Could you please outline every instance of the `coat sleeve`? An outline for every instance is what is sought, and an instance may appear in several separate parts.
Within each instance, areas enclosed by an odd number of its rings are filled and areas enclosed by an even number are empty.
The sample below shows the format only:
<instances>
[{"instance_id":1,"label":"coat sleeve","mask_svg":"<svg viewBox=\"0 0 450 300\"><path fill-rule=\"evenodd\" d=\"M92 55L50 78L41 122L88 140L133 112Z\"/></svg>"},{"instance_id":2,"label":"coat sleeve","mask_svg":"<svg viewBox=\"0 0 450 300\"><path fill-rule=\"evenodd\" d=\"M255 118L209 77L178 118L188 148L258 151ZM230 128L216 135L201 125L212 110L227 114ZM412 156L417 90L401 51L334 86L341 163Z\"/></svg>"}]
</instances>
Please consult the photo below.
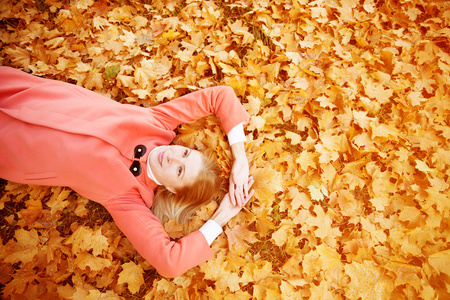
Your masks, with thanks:
<instances>
[{"instance_id":1,"label":"coat sleeve","mask_svg":"<svg viewBox=\"0 0 450 300\"><path fill-rule=\"evenodd\" d=\"M250 117L236 96L233 89L227 86L217 86L194 92L160 105L150 108L153 115L159 124L167 129L173 130L179 125L185 123L191 123L209 115L214 114L220 119L222 127L226 134L234 127L240 123L247 123Z\"/></svg>"},{"instance_id":2,"label":"coat sleeve","mask_svg":"<svg viewBox=\"0 0 450 300\"><path fill-rule=\"evenodd\" d=\"M115 198L104 204L119 228L129 240L135 248L157 271L160 275L170 278L180 276L188 270L213 257L212 252L204 236L200 231L196 231L182 238L176 242L171 240L160 222L153 214L140 198L138 192L134 193L130 193Z\"/></svg>"}]
</instances>

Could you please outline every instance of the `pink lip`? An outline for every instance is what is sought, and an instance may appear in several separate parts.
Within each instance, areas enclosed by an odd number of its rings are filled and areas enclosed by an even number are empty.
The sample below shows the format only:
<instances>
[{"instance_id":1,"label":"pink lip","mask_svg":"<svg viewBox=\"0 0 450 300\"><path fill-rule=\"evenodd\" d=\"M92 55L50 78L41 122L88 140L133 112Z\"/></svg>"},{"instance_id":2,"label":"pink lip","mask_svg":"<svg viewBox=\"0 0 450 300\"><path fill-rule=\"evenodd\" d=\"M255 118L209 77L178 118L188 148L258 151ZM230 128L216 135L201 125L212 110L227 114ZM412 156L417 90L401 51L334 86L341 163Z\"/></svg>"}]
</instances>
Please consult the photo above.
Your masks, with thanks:
<instances>
[{"instance_id":1,"label":"pink lip","mask_svg":"<svg viewBox=\"0 0 450 300\"><path fill-rule=\"evenodd\" d=\"M165 151L162 151L158 156L158 161L162 167L162 165L163 159Z\"/></svg>"}]
</instances>

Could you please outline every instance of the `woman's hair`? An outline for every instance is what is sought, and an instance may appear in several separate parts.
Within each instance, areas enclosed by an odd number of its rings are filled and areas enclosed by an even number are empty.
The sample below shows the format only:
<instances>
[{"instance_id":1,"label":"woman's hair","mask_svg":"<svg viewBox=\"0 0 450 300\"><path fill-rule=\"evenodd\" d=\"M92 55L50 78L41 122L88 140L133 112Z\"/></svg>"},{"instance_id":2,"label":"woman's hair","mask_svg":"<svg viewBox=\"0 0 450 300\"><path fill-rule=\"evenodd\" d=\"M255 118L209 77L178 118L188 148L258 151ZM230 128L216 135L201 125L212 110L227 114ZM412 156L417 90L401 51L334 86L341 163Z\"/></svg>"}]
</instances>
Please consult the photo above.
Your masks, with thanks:
<instances>
[{"instance_id":1,"label":"woman's hair","mask_svg":"<svg viewBox=\"0 0 450 300\"><path fill-rule=\"evenodd\" d=\"M159 186L156 190L153 204L151 208L152 212L163 224L167 221L174 219L178 224L183 225L186 231L190 220L194 214L200 207L221 196L221 189L222 181L220 176L221 172L219 167L213 156L212 151L204 151L202 157L203 167L192 186L187 186L176 190L176 193L172 193L163 186Z\"/></svg>"}]
</instances>

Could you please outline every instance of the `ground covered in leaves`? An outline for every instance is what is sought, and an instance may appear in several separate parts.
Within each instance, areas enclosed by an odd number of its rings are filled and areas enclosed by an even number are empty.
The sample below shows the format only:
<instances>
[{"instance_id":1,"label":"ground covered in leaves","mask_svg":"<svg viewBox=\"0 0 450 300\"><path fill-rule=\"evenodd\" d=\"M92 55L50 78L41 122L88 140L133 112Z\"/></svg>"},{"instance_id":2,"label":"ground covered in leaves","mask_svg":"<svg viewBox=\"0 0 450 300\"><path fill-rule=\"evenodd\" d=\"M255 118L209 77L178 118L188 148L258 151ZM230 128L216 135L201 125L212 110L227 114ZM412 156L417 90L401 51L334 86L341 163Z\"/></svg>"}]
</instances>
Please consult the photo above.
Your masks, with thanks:
<instances>
[{"instance_id":1,"label":"ground covered in leaves","mask_svg":"<svg viewBox=\"0 0 450 300\"><path fill-rule=\"evenodd\" d=\"M449 195L450 157L450 5L448 1L402 0L237 0L187 1L171 0L0 0L0 64L16 67L37 75L77 84L125 103L152 106L200 88L223 84L232 86L253 118L247 128L247 148L257 192L251 204L225 227L225 232L211 245L215 257L175 279L163 279L136 252L118 230L103 208L67 188L27 186L4 181L0 185L0 290L5 299L450 299L450 199ZM226 177L229 171L229 149L216 119L209 118L180 129L176 143L217 150ZM194 222L200 224L212 214L215 206L211 204L196 215ZM181 229L170 221L165 227L174 237Z\"/></svg>"}]
</instances>

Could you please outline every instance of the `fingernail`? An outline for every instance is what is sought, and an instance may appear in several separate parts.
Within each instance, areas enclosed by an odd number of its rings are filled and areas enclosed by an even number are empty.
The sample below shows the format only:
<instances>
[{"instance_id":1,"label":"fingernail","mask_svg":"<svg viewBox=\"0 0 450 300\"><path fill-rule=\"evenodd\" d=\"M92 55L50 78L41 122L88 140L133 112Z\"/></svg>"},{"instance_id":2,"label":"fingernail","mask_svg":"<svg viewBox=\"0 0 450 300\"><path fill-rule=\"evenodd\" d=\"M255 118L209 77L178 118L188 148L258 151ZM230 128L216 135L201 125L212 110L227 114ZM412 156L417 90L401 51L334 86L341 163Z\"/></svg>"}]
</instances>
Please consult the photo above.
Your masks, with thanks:
<instances>
[{"instance_id":1,"label":"fingernail","mask_svg":"<svg viewBox=\"0 0 450 300\"><path fill-rule=\"evenodd\" d=\"M235 183L234 186L235 190L237 187L237 185Z\"/></svg>"}]
</instances>

